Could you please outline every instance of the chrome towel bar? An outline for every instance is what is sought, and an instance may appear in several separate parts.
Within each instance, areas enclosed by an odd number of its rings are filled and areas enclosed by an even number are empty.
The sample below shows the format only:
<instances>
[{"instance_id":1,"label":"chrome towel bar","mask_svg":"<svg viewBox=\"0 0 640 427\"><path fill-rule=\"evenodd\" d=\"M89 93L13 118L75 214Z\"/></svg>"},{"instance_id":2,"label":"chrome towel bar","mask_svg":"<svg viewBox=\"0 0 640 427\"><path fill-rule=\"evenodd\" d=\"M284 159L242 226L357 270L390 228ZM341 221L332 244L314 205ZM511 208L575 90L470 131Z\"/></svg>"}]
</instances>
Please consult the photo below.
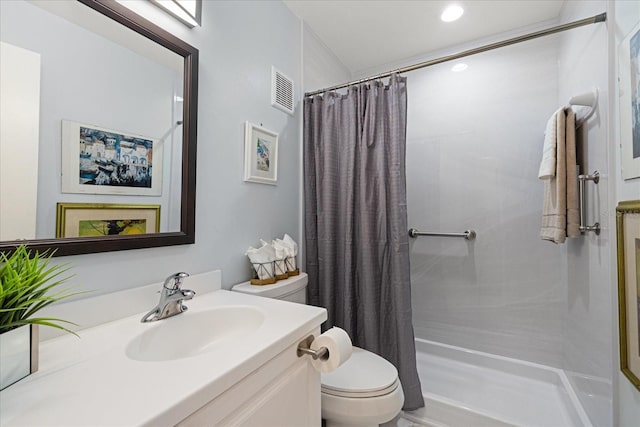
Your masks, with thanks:
<instances>
[{"instance_id":1,"label":"chrome towel bar","mask_svg":"<svg viewBox=\"0 0 640 427\"><path fill-rule=\"evenodd\" d=\"M412 228L408 231L409 237L414 238L421 236L430 236L453 237L462 237L468 240L474 240L476 237L476 232L473 230L466 230L461 233L451 233L429 232L425 232L419 231L414 228Z\"/></svg>"},{"instance_id":2,"label":"chrome towel bar","mask_svg":"<svg viewBox=\"0 0 640 427\"><path fill-rule=\"evenodd\" d=\"M599 222L595 222L594 224L590 226L586 225L586 212L587 210L585 192L585 185L586 181L592 181L596 184L598 184L600 175L598 171L596 171L590 175L578 175L579 187L579 208L580 212L579 217L579 229L582 234L589 231L593 232L597 235L601 234L600 233L600 226Z\"/></svg>"}]
</instances>

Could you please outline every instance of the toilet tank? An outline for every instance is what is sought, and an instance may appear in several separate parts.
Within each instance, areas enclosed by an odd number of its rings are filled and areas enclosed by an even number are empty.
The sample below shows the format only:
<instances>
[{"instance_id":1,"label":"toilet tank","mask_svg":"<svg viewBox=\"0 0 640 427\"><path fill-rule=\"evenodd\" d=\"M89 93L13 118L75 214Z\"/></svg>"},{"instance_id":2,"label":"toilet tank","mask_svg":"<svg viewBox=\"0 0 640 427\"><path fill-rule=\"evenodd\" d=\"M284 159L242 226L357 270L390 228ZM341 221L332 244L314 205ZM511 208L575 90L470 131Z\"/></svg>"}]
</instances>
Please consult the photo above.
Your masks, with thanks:
<instances>
[{"instance_id":1,"label":"toilet tank","mask_svg":"<svg viewBox=\"0 0 640 427\"><path fill-rule=\"evenodd\" d=\"M304 304L306 303L306 288L308 281L308 277L306 273L300 273L299 275L290 277L286 279L277 281L275 284L265 285L251 285L249 281L232 286L232 291L258 296L277 299Z\"/></svg>"}]
</instances>

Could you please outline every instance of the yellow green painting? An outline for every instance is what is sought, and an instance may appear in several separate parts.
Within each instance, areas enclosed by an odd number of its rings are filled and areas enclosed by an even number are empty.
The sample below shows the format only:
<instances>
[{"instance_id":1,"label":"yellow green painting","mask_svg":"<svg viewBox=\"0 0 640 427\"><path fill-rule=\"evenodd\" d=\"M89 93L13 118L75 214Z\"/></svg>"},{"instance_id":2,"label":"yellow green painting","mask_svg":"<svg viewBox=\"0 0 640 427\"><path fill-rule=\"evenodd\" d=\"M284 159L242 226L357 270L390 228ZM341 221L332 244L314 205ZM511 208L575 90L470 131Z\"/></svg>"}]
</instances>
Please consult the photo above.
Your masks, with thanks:
<instances>
[{"instance_id":1,"label":"yellow green painting","mask_svg":"<svg viewBox=\"0 0 640 427\"><path fill-rule=\"evenodd\" d=\"M638 319L638 343L639 343L638 347L640 350L640 239L635 239L635 259L636 273L635 271L636 287L637 310L636 312Z\"/></svg>"},{"instance_id":2,"label":"yellow green painting","mask_svg":"<svg viewBox=\"0 0 640 427\"><path fill-rule=\"evenodd\" d=\"M636 271L636 279L637 295L639 299L640 297L640 239L635 239L635 253L636 261L635 259Z\"/></svg>"},{"instance_id":3,"label":"yellow green painting","mask_svg":"<svg viewBox=\"0 0 640 427\"><path fill-rule=\"evenodd\" d=\"M125 220L83 220L79 221L79 236L83 237L88 236L124 235L139 234L146 234L146 219L137 219L133 220L127 219Z\"/></svg>"}]
</instances>

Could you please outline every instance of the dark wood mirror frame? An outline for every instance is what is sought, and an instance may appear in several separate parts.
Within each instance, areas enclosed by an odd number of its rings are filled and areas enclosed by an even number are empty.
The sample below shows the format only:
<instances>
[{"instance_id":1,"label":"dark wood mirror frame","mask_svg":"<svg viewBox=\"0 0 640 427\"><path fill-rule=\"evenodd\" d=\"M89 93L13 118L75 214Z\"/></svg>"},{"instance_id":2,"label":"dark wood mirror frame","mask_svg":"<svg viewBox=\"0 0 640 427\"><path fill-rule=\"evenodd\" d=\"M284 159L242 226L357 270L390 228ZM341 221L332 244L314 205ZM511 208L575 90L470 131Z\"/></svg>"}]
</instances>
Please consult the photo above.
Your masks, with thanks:
<instances>
[{"instance_id":1,"label":"dark wood mirror frame","mask_svg":"<svg viewBox=\"0 0 640 427\"><path fill-rule=\"evenodd\" d=\"M0 253L11 253L19 244L24 244L37 251L53 250L55 256L62 256L165 246L191 244L195 242L195 206L197 131L198 50L113 0L77 0L80 2L170 50L184 58L183 99L183 126L181 205L181 214L180 231L174 232L151 233L143 235L87 237L6 241L0 242Z\"/></svg>"}]
</instances>

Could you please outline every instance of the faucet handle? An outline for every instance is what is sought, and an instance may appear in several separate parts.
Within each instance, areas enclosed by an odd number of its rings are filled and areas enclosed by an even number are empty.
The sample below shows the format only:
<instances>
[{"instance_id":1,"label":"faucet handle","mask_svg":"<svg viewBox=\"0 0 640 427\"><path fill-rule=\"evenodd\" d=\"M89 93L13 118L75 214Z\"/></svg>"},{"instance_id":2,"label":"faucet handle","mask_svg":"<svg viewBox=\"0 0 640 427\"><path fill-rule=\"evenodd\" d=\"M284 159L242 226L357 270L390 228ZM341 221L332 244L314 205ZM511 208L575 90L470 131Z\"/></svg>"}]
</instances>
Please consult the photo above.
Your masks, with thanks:
<instances>
[{"instance_id":1,"label":"faucet handle","mask_svg":"<svg viewBox=\"0 0 640 427\"><path fill-rule=\"evenodd\" d=\"M190 276L189 274L184 272L180 272L172 275L166 278L163 287L169 290L176 290L180 289L185 278Z\"/></svg>"}]
</instances>

